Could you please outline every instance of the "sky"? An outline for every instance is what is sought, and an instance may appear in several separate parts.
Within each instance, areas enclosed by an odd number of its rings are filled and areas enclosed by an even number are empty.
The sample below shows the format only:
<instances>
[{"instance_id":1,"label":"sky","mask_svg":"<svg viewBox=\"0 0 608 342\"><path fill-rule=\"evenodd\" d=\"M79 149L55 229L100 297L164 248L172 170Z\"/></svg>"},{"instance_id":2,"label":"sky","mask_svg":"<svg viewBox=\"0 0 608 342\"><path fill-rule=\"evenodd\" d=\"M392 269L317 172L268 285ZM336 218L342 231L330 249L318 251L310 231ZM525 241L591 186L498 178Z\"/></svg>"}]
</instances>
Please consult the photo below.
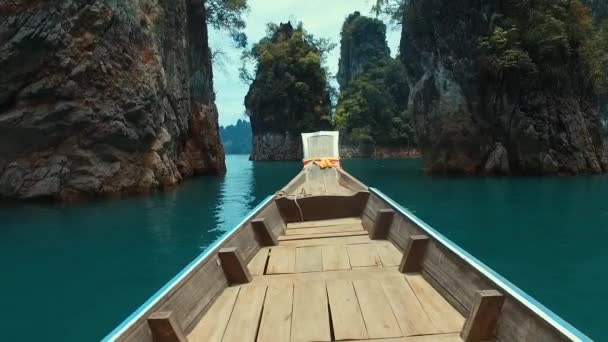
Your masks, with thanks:
<instances>
[{"instance_id":1,"label":"sky","mask_svg":"<svg viewBox=\"0 0 608 342\"><path fill-rule=\"evenodd\" d=\"M340 33L342 25L346 17L355 11L359 11L364 15L369 15L374 0L249 0L250 10L246 17L247 26L245 30L250 45L257 42L265 36L266 25L269 21L276 23L289 21L296 22L302 21L305 29L316 37L328 38L339 46L330 52L327 58L327 66L331 75L335 76L338 70ZM225 33L213 31L210 34L210 46L213 51L221 50L223 54L214 61L214 84L216 95L216 102L219 112L219 123L224 126L235 123L239 119L246 119L244 99L249 87L239 79L239 73L241 50L235 48L231 40ZM387 33L387 41L393 57L399 49L400 31L392 29L388 24ZM334 79L333 84L338 86Z\"/></svg>"}]
</instances>

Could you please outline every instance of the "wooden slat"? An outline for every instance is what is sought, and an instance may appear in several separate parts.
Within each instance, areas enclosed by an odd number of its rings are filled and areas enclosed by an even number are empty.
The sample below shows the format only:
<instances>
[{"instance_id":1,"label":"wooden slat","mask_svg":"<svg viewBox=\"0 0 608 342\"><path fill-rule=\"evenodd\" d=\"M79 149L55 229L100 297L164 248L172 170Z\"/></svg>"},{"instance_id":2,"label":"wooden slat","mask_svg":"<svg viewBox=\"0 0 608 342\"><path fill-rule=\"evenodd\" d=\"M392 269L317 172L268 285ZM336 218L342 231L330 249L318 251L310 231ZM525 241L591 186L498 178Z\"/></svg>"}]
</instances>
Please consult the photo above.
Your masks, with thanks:
<instances>
[{"instance_id":1,"label":"wooden slat","mask_svg":"<svg viewBox=\"0 0 608 342\"><path fill-rule=\"evenodd\" d=\"M368 267L359 269L335 271L319 272L299 273L283 274L267 275L260 277L255 277L250 284L261 285L271 285L281 283L304 283L312 281L324 281L338 279L348 279L352 280L357 279L368 279L371 277L378 279L390 276L395 276L396 267L381 268L377 267Z\"/></svg>"},{"instance_id":2,"label":"wooden slat","mask_svg":"<svg viewBox=\"0 0 608 342\"><path fill-rule=\"evenodd\" d=\"M295 271L295 257L296 259L295 251L296 251L295 247L273 247L270 251L266 273L269 274L292 273Z\"/></svg>"},{"instance_id":3,"label":"wooden slat","mask_svg":"<svg viewBox=\"0 0 608 342\"><path fill-rule=\"evenodd\" d=\"M432 335L418 336L404 337L384 339L377 339L361 340L357 342L462 342L458 334L451 333L449 334Z\"/></svg>"},{"instance_id":4,"label":"wooden slat","mask_svg":"<svg viewBox=\"0 0 608 342\"><path fill-rule=\"evenodd\" d=\"M327 282L327 290L332 319L335 340L363 339L367 339L368 335L363 318L353 286L351 281L347 280L336 280Z\"/></svg>"},{"instance_id":5,"label":"wooden slat","mask_svg":"<svg viewBox=\"0 0 608 342\"><path fill-rule=\"evenodd\" d=\"M401 259L401 255L391 243L387 241L383 243L375 244L374 246L376 255L380 258L383 266L399 266Z\"/></svg>"},{"instance_id":6,"label":"wooden slat","mask_svg":"<svg viewBox=\"0 0 608 342\"><path fill-rule=\"evenodd\" d=\"M210 310L206 313L200 321L188 336L188 342L220 342L222 339L233 309L240 287L236 286L234 287L230 287L225 289L212 306Z\"/></svg>"},{"instance_id":7,"label":"wooden slat","mask_svg":"<svg viewBox=\"0 0 608 342\"><path fill-rule=\"evenodd\" d=\"M299 235L303 235L322 234L344 232L353 232L364 231L363 227L359 222L358 224L338 225L323 227L306 228L294 229L290 229L286 231L286 236Z\"/></svg>"},{"instance_id":8,"label":"wooden slat","mask_svg":"<svg viewBox=\"0 0 608 342\"><path fill-rule=\"evenodd\" d=\"M435 334L440 333L439 329L435 327L403 276L388 277L381 280L384 291L388 299L403 335L407 336L416 335Z\"/></svg>"},{"instance_id":9,"label":"wooden slat","mask_svg":"<svg viewBox=\"0 0 608 342\"><path fill-rule=\"evenodd\" d=\"M382 286L378 280L354 280L353 283L367 329L370 338L386 338L402 336L399 326L393 314L392 309L384 293Z\"/></svg>"},{"instance_id":10,"label":"wooden slat","mask_svg":"<svg viewBox=\"0 0 608 342\"><path fill-rule=\"evenodd\" d=\"M347 250L345 245L327 245L325 246L321 246L322 250L323 266L323 271L347 270L351 268Z\"/></svg>"},{"instance_id":11,"label":"wooden slat","mask_svg":"<svg viewBox=\"0 0 608 342\"><path fill-rule=\"evenodd\" d=\"M415 274L406 274L405 276L412 289L435 326L443 333L460 332L464 324L464 317L455 309L429 284L424 279L421 275Z\"/></svg>"},{"instance_id":12,"label":"wooden slat","mask_svg":"<svg viewBox=\"0 0 608 342\"><path fill-rule=\"evenodd\" d=\"M308 283L295 284L294 289L293 311L291 335L291 341L297 342L304 341L330 341L331 337L330 334L328 305L325 282L310 282Z\"/></svg>"},{"instance_id":13,"label":"wooden slat","mask_svg":"<svg viewBox=\"0 0 608 342\"><path fill-rule=\"evenodd\" d=\"M268 287L260 326L258 335L257 342L289 341L291 333L293 298L293 284L280 284Z\"/></svg>"},{"instance_id":14,"label":"wooden slat","mask_svg":"<svg viewBox=\"0 0 608 342\"><path fill-rule=\"evenodd\" d=\"M319 246L323 245L344 244L354 244L365 243L370 242L369 238L363 234L359 236L338 237L332 238L328 238L306 239L302 240L280 241L279 244L281 246Z\"/></svg>"},{"instance_id":15,"label":"wooden slat","mask_svg":"<svg viewBox=\"0 0 608 342\"><path fill-rule=\"evenodd\" d=\"M249 272L253 276L259 276L264 274L264 269L265 269L268 256L269 252L269 248L262 248L252 259L248 265Z\"/></svg>"},{"instance_id":16,"label":"wooden slat","mask_svg":"<svg viewBox=\"0 0 608 342\"><path fill-rule=\"evenodd\" d=\"M379 266L382 264L379 258L376 254L374 244L356 244L354 245L348 245L347 248L351 265L353 267L360 267Z\"/></svg>"},{"instance_id":17,"label":"wooden slat","mask_svg":"<svg viewBox=\"0 0 608 342\"><path fill-rule=\"evenodd\" d=\"M299 273L308 272L319 272L323 270L322 251L322 246L314 246L312 247L300 247L296 248L295 271Z\"/></svg>"},{"instance_id":18,"label":"wooden slat","mask_svg":"<svg viewBox=\"0 0 608 342\"><path fill-rule=\"evenodd\" d=\"M335 237L358 236L364 236L368 233L363 230L359 230L357 231L336 232L330 233L311 234L295 235L285 235L278 238L279 241L285 241L296 240L309 239L330 238Z\"/></svg>"},{"instance_id":19,"label":"wooden slat","mask_svg":"<svg viewBox=\"0 0 608 342\"><path fill-rule=\"evenodd\" d=\"M301 222L287 223L287 230L294 229L305 228L324 227L342 225L356 224L361 222L360 218L356 217L349 218L345 218L328 220L312 221Z\"/></svg>"},{"instance_id":20,"label":"wooden slat","mask_svg":"<svg viewBox=\"0 0 608 342\"><path fill-rule=\"evenodd\" d=\"M240 291L235 304L223 337L222 342L243 341L254 341L257 333L258 325L262 311L262 307L266 291L266 286L243 286Z\"/></svg>"}]
</instances>

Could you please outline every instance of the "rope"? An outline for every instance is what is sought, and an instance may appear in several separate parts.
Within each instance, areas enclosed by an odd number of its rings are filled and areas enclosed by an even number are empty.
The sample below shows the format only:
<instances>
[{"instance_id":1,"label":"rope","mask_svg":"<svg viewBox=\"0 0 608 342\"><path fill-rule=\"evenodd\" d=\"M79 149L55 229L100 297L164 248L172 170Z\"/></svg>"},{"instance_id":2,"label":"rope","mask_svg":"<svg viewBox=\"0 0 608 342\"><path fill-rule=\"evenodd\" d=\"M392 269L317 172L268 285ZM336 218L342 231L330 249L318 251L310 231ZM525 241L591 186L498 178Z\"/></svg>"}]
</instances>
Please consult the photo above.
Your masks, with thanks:
<instances>
[{"instance_id":1,"label":"rope","mask_svg":"<svg viewBox=\"0 0 608 342\"><path fill-rule=\"evenodd\" d=\"M292 195L282 190L278 191L276 194L283 197L293 198L295 204L298 209L300 217L300 222L304 222L303 213L302 209L298 202L298 199L311 196L312 195L306 193L304 188L302 188L300 194L294 194Z\"/></svg>"}]
</instances>

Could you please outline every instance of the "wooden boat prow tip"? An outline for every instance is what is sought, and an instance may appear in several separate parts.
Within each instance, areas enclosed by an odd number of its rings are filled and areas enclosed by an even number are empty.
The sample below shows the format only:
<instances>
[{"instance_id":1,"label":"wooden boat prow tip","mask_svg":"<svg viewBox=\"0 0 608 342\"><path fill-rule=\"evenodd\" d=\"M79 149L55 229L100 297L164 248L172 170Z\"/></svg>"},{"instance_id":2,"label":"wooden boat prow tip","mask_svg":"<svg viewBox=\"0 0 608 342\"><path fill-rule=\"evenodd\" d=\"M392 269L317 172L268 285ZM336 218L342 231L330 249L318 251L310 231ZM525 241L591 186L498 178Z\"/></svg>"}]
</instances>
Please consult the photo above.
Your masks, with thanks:
<instances>
[{"instance_id":1,"label":"wooden boat prow tip","mask_svg":"<svg viewBox=\"0 0 608 342\"><path fill-rule=\"evenodd\" d=\"M378 190L366 186L344 171L339 164L337 131L303 134L304 168L292 181L274 195L268 197L248 214L239 225L227 233L185 268L105 338L104 341L206 342L211 341L331 341L336 340L429 342L434 341L592 341L583 334Z\"/></svg>"}]
</instances>

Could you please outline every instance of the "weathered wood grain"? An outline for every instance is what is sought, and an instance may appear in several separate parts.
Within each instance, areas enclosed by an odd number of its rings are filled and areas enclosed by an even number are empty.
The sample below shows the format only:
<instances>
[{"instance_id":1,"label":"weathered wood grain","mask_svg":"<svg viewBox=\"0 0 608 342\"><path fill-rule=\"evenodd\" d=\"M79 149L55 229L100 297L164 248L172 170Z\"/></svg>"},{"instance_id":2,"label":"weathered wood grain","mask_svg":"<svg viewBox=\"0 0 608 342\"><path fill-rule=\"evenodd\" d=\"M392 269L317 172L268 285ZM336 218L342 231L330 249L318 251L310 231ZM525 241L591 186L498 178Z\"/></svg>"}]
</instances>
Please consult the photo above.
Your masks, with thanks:
<instances>
[{"instance_id":1,"label":"weathered wood grain","mask_svg":"<svg viewBox=\"0 0 608 342\"><path fill-rule=\"evenodd\" d=\"M400 328L404 336L432 334L436 334L440 333L439 329L434 325L423 308L416 296L403 276L387 277L380 281L391 306Z\"/></svg>"},{"instance_id":2,"label":"weathered wood grain","mask_svg":"<svg viewBox=\"0 0 608 342\"><path fill-rule=\"evenodd\" d=\"M376 213L376 217L373 227L369 232L370 239L377 240L382 239L386 239L395 214L394 210L388 208L386 209L381 209Z\"/></svg>"},{"instance_id":3,"label":"weathered wood grain","mask_svg":"<svg viewBox=\"0 0 608 342\"><path fill-rule=\"evenodd\" d=\"M258 326L262 312L262 308L267 288L266 286L243 286L240 290L235 304L223 337L222 342L254 341L258 330Z\"/></svg>"},{"instance_id":4,"label":"weathered wood grain","mask_svg":"<svg viewBox=\"0 0 608 342\"><path fill-rule=\"evenodd\" d=\"M248 265L249 272L253 276L259 276L264 274L265 269L267 262L268 256L270 249L268 248L261 248L258 252L251 260Z\"/></svg>"},{"instance_id":5,"label":"weathered wood grain","mask_svg":"<svg viewBox=\"0 0 608 342\"><path fill-rule=\"evenodd\" d=\"M289 236L296 235L305 235L322 234L331 233L354 232L365 232L361 224L362 223L355 223L353 224L335 225L323 227L317 227L294 229L287 229L285 235Z\"/></svg>"},{"instance_id":6,"label":"weathered wood grain","mask_svg":"<svg viewBox=\"0 0 608 342\"><path fill-rule=\"evenodd\" d=\"M347 270L351 268L350 262L347 250L345 245L324 245L326 246L321 246L322 250L323 266L323 271Z\"/></svg>"},{"instance_id":7,"label":"weathered wood grain","mask_svg":"<svg viewBox=\"0 0 608 342\"><path fill-rule=\"evenodd\" d=\"M375 244L371 244L355 244L346 246L349 256L351 267L362 267L377 266L381 266L382 264L379 258L376 253Z\"/></svg>"},{"instance_id":8,"label":"weathered wood grain","mask_svg":"<svg viewBox=\"0 0 608 342\"><path fill-rule=\"evenodd\" d=\"M188 336L188 342L221 342L239 292L240 288L239 286L226 288L213 304L208 312L194 328Z\"/></svg>"},{"instance_id":9,"label":"weathered wood grain","mask_svg":"<svg viewBox=\"0 0 608 342\"><path fill-rule=\"evenodd\" d=\"M445 333L460 332L464 324L464 317L449 304L431 285L426 282L422 276L411 274L405 275L407 281L427 314L433 323L441 332Z\"/></svg>"},{"instance_id":10,"label":"weathered wood grain","mask_svg":"<svg viewBox=\"0 0 608 342\"><path fill-rule=\"evenodd\" d=\"M288 247L273 247L270 251L266 273L269 274L292 273L295 272L295 264L296 254L295 247L286 246Z\"/></svg>"},{"instance_id":11,"label":"weathered wood grain","mask_svg":"<svg viewBox=\"0 0 608 342\"><path fill-rule=\"evenodd\" d=\"M293 235L288 235L280 236L279 239L281 242L293 240L315 239L326 238L338 237L355 236L363 236L368 234L363 230L357 231L349 231L343 232L323 233L315 234Z\"/></svg>"},{"instance_id":12,"label":"weathered wood grain","mask_svg":"<svg viewBox=\"0 0 608 342\"><path fill-rule=\"evenodd\" d=\"M424 259L429 241L429 237L425 235L415 235L410 237L408 244L404 251L402 259L400 263L399 269L401 273L419 273L422 268L422 260Z\"/></svg>"},{"instance_id":13,"label":"weathered wood grain","mask_svg":"<svg viewBox=\"0 0 608 342\"><path fill-rule=\"evenodd\" d=\"M383 241L374 245L376 252L381 261L383 266L399 266L402 258L402 254L397 249L390 241Z\"/></svg>"},{"instance_id":14,"label":"weathered wood grain","mask_svg":"<svg viewBox=\"0 0 608 342\"><path fill-rule=\"evenodd\" d=\"M364 235L360 235L358 236L337 237L329 238L302 239L287 241L280 241L278 246L319 246L323 245L346 244L353 244L366 243L370 242L368 236Z\"/></svg>"},{"instance_id":15,"label":"weathered wood grain","mask_svg":"<svg viewBox=\"0 0 608 342\"><path fill-rule=\"evenodd\" d=\"M394 316L389 302L384 293L382 286L378 280L375 279L371 280L354 280L353 283L360 306L367 330L368 334L370 338L389 338L402 336L399 326Z\"/></svg>"},{"instance_id":16,"label":"weathered wood grain","mask_svg":"<svg viewBox=\"0 0 608 342\"><path fill-rule=\"evenodd\" d=\"M530 310L514 300L507 296L497 323L495 335L497 341L503 342L516 341L526 341L561 342L571 341L550 325L539 317L533 314Z\"/></svg>"},{"instance_id":17,"label":"weathered wood grain","mask_svg":"<svg viewBox=\"0 0 608 342\"><path fill-rule=\"evenodd\" d=\"M265 218L257 218L251 221L252 228L254 231L254 235L257 241L260 246L274 246L278 245L278 240L271 228L265 223Z\"/></svg>"},{"instance_id":18,"label":"weathered wood grain","mask_svg":"<svg viewBox=\"0 0 608 342\"><path fill-rule=\"evenodd\" d=\"M486 290L482 291L478 291L475 300L472 310L466 320L460 335L464 342L480 342L489 340L493 337L493 333L505 298L501 293L495 290Z\"/></svg>"},{"instance_id":19,"label":"weathered wood grain","mask_svg":"<svg viewBox=\"0 0 608 342\"><path fill-rule=\"evenodd\" d=\"M322 247L318 246L313 246L311 247L300 247L296 248L295 268L295 272L299 273L308 272L319 272L323 270Z\"/></svg>"},{"instance_id":20,"label":"weathered wood grain","mask_svg":"<svg viewBox=\"0 0 608 342\"><path fill-rule=\"evenodd\" d=\"M294 199L286 197L281 197L276 200L277 205L285 222L293 222L321 220L360 216L367 200L369 193L365 191L360 191L351 196L335 196L329 195L302 197L297 199L297 206ZM300 208L302 213L303 217L300 216ZM332 208L332 210L327 210L327 208Z\"/></svg>"},{"instance_id":21,"label":"weathered wood grain","mask_svg":"<svg viewBox=\"0 0 608 342\"><path fill-rule=\"evenodd\" d=\"M367 191L368 187L343 169L339 168L335 170L337 170L338 176L338 180L339 184L353 191Z\"/></svg>"},{"instance_id":22,"label":"weathered wood grain","mask_svg":"<svg viewBox=\"0 0 608 342\"><path fill-rule=\"evenodd\" d=\"M327 291L331 313L334 336L336 340L367 339L368 337L367 331L354 289L351 281L347 280L333 280L327 282Z\"/></svg>"},{"instance_id":23,"label":"weathered wood grain","mask_svg":"<svg viewBox=\"0 0 608 342\"><path fill-rule=\"evenodd\" d=\"M291 341L295 342L316 341L331 341L329 322L328 304L325 283L318 281L305 283L297 283L294 287L293 312L291 332Z\"/></svg>"},{"instance_id":24,"label":"weathered wood grain","mask_svg":"<svg viewBox=\"0 0 608 342\"><path fill-rule=\"evenodd\" d=\"M261 321L257 338L257 342L277 342L290 340L292 319L293 295L293 284L278 284L269 286L267 292Z\"/></svg>"},{"instance_id":25,"label":"weathered wood grain","mask_svg":"<svg viewBox=\"0 0 608 342\"><path fill-rule=\"evenodd\" d=\"M359 224L361 221L359 217L348 217L344 218L325 220L310 221L287 223L287 230L305 228L310 228L327 227L339 225L344 225Z\"/></svg>"},{"instance_id":26,"label":"weathered wood grain","mask_svg":"<svg viewBox=\"0 0 608 342\"><path fill-rule=\"evenodd\" d=\"M227 278L231 284L239 284L246 283L250 282L252 278L246 265L241 256L237 247L226 247L219 250L218 255L220 259L224 272Z\"/></svg>"},{"instance_id":27,"label":"weathered wood grain","mask_svg":"<svg viewBox=\"0 0 608 342\"><path fill-rule=\"evenodd\" d=\"M265 285L267 286L279 284L290 283L294 284L299 283L307 283L317 281L324 281L340 279L351 280L375 278L373 279L382 279L386 277L394 277L398 267L377 268L379 267L369 267L350 270L331 271L323 272L296 273L269 275L261 277L255 277L249 285Z\"/></svg>"},{"instance_id":28,"label":"weathered wood grain","mask_svg":"<svg viewBox=\"0 0 608 342\"><path fill-rule=\"evenodd\" d=\"M170 311L165 311L161 312L155 312L148 317L148 323L154 342L188 342L186 336Z\"/></svg>"}]
</instances>

